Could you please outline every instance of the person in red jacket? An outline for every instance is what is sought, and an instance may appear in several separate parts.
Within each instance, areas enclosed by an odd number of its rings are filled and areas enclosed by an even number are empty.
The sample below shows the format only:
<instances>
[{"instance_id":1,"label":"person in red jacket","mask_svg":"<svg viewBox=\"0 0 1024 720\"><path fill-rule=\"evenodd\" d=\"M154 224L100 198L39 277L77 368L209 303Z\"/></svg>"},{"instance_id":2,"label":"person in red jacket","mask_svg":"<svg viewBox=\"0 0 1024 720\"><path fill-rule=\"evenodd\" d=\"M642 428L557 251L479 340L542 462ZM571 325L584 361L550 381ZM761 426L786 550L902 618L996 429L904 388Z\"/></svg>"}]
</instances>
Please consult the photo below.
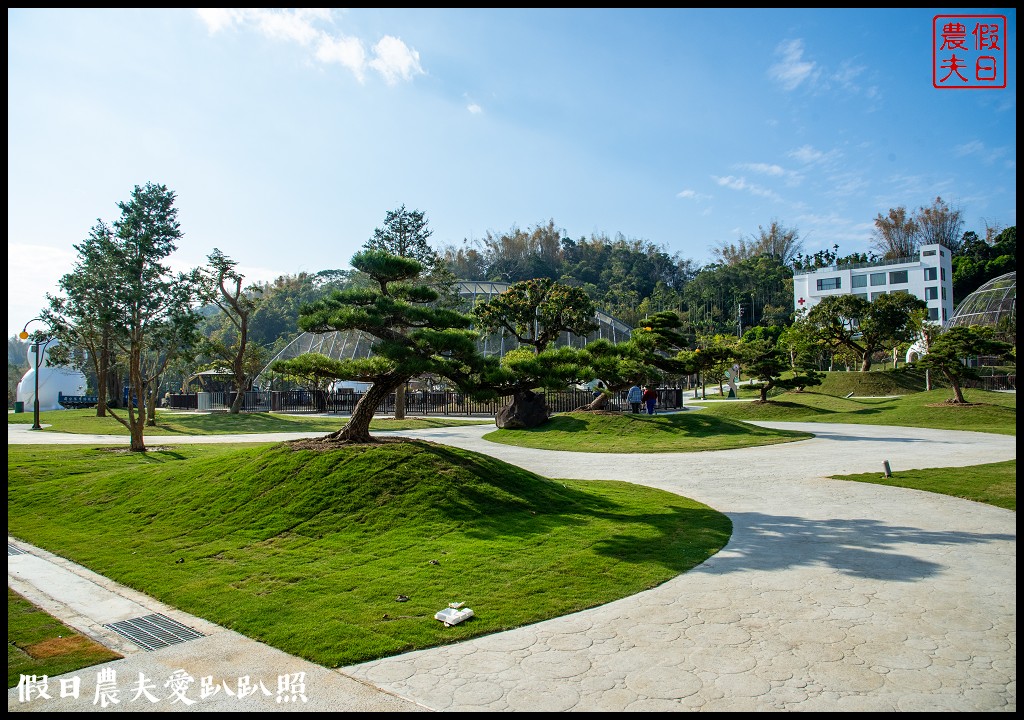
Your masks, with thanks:
<instances>
[{"instance_id":1,"label":"person in red jacket","mask_svg":"<svg viewBox=\"0 0 1024 720\"><path fill-rule=\"evenodd\" d=\"M655 408L658 398L657 393L653 386L648 385L642 394L642 400L646 405L647 415L655 415Z\"/></svg>"}]
</instances>

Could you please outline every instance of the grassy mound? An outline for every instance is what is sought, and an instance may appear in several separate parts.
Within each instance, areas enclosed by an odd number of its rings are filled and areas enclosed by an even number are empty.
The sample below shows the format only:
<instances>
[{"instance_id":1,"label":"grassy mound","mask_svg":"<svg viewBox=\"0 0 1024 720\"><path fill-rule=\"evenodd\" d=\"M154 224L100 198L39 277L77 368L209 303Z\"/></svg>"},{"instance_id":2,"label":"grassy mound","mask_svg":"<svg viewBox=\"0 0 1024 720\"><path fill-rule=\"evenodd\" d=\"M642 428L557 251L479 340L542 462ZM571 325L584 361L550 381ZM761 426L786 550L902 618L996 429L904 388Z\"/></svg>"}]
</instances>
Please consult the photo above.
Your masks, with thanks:
<instances>
[{"instance_id":1,"label":"grassy mound","mask_svg":"<svg viewBox=\"0 0 1024 720\"><path fill-rule=\"evenodd\" d=\"M852 371L848 372L827 372L820 387L816 385L815 390L822 393L844 397L850 393L863 397L877 396L900 395L926 391L926 378L923 370L901 368L896 370L861 372ZM933 387L940 387L946 384L937 373L932 373Z\"/></svg>"},{"instance_id":2,"label":"grassy mound","mask_svg":"<svg viewBox=\"0 0 1024 720\"><path fill-rule=\"evenodd\" d=\"M275 413L194 413L178 411L157 410L157 425L144 428L146 437L156 436L320 432L325 434L338 430L349 420L348 416L294 415ZM45 431L71 433L128 436L128 430L111 416L97 417L95 409L69 409L40 412L40 423ZM371 422L371 430L390 431L486 423L490 421L465 417L410 417L403 420L379 417ZM32 424L34 416L32 412L8 414L8 424Z\"/></svg>"},{"instance_id":3,"label":"grassy mound","mask_svg":"<svg viewBox=\"0 0 1024 720\"><path fill-rule=\"evenodd\" d=\"M43 447L9 447L9 532L177 607L289 652L328 666L339 666L506 629L595 606L657 585L701 563L724 546L732 530L729 519L706 506L666 492L617 482L554 481L478 454L419 441L350 447L318 453L284 444L241 448L191 447L140 454L72 446L61 448L59 461ZM432 615L455 601L464 602L477 616L449 629Z\"/></svg>"},{"instance_id":4,"label":"grassy mound","mask_svg":"<svg viewBox=\"0 0 1024 720\"><path fill-rule=\"evenodd\" d=\"M697 410L678 413L652 416L612 413L568 413L556 416L539 427L522 430L498 430L484 435L485 439L505 444L542 449L587 452L623 453L695 452L766 445L811 438L809 434L791 431L765 429L733 419L714 416Z\"/></svg>"}]
</instances>

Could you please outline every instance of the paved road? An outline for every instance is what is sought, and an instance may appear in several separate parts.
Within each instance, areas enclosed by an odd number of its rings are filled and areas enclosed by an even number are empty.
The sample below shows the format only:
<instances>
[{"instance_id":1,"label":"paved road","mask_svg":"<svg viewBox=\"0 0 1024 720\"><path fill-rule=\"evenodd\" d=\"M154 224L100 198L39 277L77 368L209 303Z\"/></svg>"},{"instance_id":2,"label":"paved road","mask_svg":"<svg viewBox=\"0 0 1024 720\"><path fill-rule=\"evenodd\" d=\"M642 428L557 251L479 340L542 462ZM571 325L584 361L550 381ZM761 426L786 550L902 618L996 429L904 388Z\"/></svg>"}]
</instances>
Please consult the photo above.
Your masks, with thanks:
<instances>
[{"instance_id":1,"label":"paved road","mask_svg":"<svg viewBox=\"0 0 1024 720\"><path fill-rule=\"evenodd\" d=\"M602 455L543 451L497 445L481 440L488 426L418 430L416 436L484 452L551 477L624 480L665 489L699 500L729 515L735 531L726 548L701 566L650 591L583 612L475 640L339 669L332 685L316 667L306 690L319 707L279 706L271 709L395 709L396 702L408 709L510 711L612 710L805 711L1016 711L1016 513L924 492L826 479L829 474L880 472L886 459L893 469L963 466L1016 458L1015 438L978 433L838 424L758 423L767 426L814 432L813 440L765 447L687 455ZM225 678L241 672L252 640L223 637L200 664ZM137 663L168 655L165 666L192 661L206 639L151 653L139 653L113 664L131 675ZM8 709L88 709L86 702L20 704L11 690ZM239 649L231 662L216 655L237 640ZM224 701L189 709L224 710L238 708ZM359 696L348 683L380 694Z\"/></svg>"}]
</instances>

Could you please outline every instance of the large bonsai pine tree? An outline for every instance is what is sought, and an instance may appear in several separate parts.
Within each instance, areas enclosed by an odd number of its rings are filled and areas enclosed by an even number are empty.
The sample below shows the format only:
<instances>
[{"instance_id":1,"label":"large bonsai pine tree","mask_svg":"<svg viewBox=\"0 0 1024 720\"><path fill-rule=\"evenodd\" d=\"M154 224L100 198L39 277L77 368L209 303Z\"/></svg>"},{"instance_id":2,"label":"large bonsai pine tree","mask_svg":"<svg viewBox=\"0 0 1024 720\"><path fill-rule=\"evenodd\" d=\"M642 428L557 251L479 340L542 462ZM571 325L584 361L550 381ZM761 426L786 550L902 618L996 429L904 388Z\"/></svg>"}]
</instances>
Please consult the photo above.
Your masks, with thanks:
<instances>
[{"instance_id":1,"label":"large bonsai pine tree","mask_svg":"<svg viewBox=\"0 0 1024 720\"><path fill-rule=\"evenodd\" d=\"M339 291L300 309L299 325L302 330L315 333L358 330L377 338L372 347L372 356L366 359L332 360L320 357L318 372L335 377L373 383L355 407L348 423L338 431L327 436L322 440L355 443L373 442L368 429L376 410L386 398L413 377L429 374L448 378L461 387L469 388L471 373L479 370L482 359L476 349L474 332L470 329L471 317L436 305L438 294L426 285L417 284L424 266L416 260L373 250L356 253L350 264L373 280L370 288ZM309 359L301 356L292 360L275 362L272 369L278 372L302 374Z\"/></svg>"}]
</instances>

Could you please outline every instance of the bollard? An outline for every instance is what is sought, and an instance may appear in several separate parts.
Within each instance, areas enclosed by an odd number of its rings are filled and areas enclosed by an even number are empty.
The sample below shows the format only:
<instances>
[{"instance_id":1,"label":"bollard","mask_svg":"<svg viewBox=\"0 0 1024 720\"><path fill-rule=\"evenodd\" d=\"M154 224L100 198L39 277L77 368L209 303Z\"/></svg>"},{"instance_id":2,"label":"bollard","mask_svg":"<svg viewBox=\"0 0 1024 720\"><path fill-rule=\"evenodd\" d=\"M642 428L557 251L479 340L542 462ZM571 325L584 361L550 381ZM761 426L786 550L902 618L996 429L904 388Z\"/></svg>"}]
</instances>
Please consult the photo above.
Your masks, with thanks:
<instances>
[{"instance_id":1,"label":"bollard","mask_svg":"<svg viewBox=\"0 0 1024 720\"><path fill-rule=\"evenodd\" d=\"M890 466L888 460L883 460L884 477L887 478L891 477L891 471Z\"/></svg>"}]
</instances>

